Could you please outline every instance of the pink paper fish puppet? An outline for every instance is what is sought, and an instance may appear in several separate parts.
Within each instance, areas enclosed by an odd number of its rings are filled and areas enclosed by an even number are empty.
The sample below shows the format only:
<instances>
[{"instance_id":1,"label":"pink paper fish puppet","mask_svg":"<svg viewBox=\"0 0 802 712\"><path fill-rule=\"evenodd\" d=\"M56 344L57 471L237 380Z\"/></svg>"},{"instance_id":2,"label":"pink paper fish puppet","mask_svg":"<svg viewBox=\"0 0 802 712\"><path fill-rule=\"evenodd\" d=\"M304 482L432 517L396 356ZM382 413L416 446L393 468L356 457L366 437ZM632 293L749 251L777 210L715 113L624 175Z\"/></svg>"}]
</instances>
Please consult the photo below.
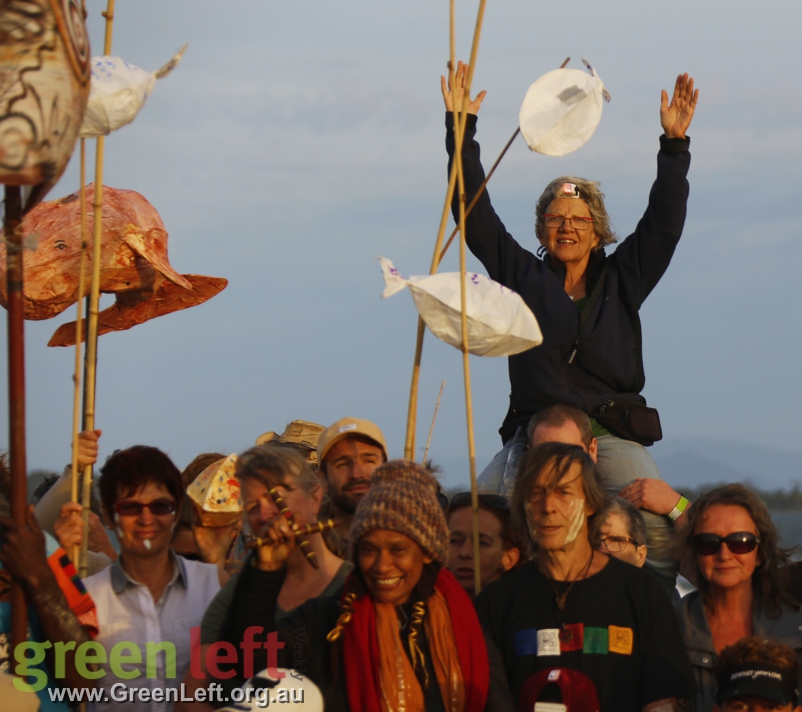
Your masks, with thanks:
<instances>
[{"instance_id":1,"label":"pink paper fish puppet","mask_svg":"<svg viewBox=\"0 0 802 712\"><path fill-rule=\"evenodd\" d=\"M216 295L228 285L224 278L178 273L169 265L167 250L168 234L156 209L140 193L104 186L102 213L102 256L100 276L100 292L116 294L116 302L99 314L99 334L127 329L156 317L201 304ZM58 200L42 203L27 214L21 226L30 243L38 237L38 248L23 253L25 319L40 320L55 317L77 301L80 261L81 223L79 194L75 193ZM87 185L87 219L89 246L86 255L85 290L89 290L92 258L91 242L94 222L92 208L94 184ZM75 321L59 327L49 341L49 346L70 346L76 343ZM0 245L0 304L7 307L5 269L5 245Z\"/></svg>"}]
</instances>

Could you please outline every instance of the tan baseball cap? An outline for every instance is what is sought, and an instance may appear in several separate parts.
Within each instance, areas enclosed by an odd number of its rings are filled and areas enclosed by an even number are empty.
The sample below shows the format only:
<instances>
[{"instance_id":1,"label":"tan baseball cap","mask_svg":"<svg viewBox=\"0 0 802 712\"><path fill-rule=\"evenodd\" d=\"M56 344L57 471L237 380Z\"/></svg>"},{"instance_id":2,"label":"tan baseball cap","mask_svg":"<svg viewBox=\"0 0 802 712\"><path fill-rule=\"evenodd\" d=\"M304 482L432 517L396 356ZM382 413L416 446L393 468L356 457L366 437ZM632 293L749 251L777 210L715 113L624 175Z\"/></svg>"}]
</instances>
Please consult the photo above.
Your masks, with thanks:
<instances>
[{"instance_id":1,"label":"tan baseball cap","mask_svg":"<svg viewBox=\"0 0 802 712\"><path fill-rule=\"evenodd\" d=\"M385 460L389 459L386 443L382 432L378 426L367 420L349 417L345 417L337 421L319 434L317 445L317 452L318 462L322 465L326 453L338 442L346 438L358 436L368 438L381 447Z\"/></svg>"},{"instance_id":2,"label":"tan baseball cap","mask_svg":"<svg viewBox=\"0 0 802 712\"><path fill-rule=\"evenodd\" d=\"M320 434L324 430L324 426L309 421L295 420L286 425L284 432L280 435L274 431L267 432L258 437L255 444L261 445L270 443L295 446L304 450L306 459L311 463L317 463L316 450Z\"/></svg>"}]
</instances>

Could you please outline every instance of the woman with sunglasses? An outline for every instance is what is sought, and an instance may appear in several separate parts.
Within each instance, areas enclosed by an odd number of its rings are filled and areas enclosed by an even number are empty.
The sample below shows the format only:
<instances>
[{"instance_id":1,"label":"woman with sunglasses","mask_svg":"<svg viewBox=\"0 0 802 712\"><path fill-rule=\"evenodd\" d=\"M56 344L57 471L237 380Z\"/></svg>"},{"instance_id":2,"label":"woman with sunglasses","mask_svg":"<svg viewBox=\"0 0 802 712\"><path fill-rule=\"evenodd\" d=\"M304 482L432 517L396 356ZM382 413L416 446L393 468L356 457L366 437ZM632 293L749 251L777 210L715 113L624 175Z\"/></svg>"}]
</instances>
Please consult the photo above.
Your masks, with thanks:
<instances>
[{"instance_id":1,"label":"woman with sunglasses","mask_svg":"<svg viewBox=\"0 0 802 712\"><path fill-rule=\"evenodd\" d=\"M527 560L526 549L521 537L511 524L511 515L507 498L500 495L490 494L478 494L479 516L480 575L482 588L523 563ZM472 598L475 594L475 567L472 536L473 518L471 492L463 492L454 495L450 500L446 514L449 533L448 560L447 566L460 584Z\"/></svg>"},{"instance_id":2,"label":"woman with sunglasses","mask_svg":"<svg viewBox=\"0 0 802 712\"><path fill-rule=\"evenodd\" d=\"M711 490L694 503L680 543L683 564L682 569L699 589L684 596L677 606L677 613L684 640L699 686L690 708L693 712L708 712L717 701L716 668L720 651L745 637L758 636L787 644L799 652L802 648L802 614L785 589L785 576L789 553L779 547L777 533L765 506L756 495L740 484L731 484Z\"/></svg>"},{"instance_id":3,"label":"woman with sunglasses","mask_svg":"<svg viewBox=\"0 0 802 712\"><path fill-rule=\"evenodd\" d=\"M219 590L224 573L213 564L186 560L169 549L184 491L182 475L167 455L153 447L135 446L117 452L108 459L102 469L99 486L104 515L116 534L120 547L120 557L110 566L83 582L95 602L100 633L95 640L105 648L104 662L116 645L123 642L141 651L140 656L126 652L125 667L120 666L114 658L100 664L105 674L96 683L106 689L106 702L95 703L94 710L113 710L121 708L110 692L116 683L150 689L149 693L140 695L125 703L126 712L150 711L169 712L174 705L156 700L166 688L178 688L190 662L191 628L199 626L206 607ZM150 670L146 650L153 644L175 650L173 669L168 653L161 654L155 672ZM122 672L136 674L135 679L123 676Z\"/></svg>"}]
</instances>

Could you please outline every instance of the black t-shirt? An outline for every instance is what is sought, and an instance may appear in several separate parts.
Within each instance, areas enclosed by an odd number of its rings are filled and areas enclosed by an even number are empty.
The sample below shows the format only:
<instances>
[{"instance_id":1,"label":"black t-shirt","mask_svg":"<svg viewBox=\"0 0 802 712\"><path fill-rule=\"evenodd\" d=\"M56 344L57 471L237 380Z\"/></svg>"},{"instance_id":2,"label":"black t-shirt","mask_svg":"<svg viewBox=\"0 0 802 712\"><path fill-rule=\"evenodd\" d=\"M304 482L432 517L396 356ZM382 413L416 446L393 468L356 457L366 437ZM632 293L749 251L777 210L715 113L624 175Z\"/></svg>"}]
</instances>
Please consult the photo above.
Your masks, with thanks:
<instances>
[{"instance_id":1,"label":"black t-shirt","mask_svg":"<svg viewBox=\"0 0 802 712\"><path fill-rule=\"evenodd\" d=\"M666 698L683 697L696 691L696 685L670 602L657 580L647 572L611 557L606 566L594 576L576 582L568 594L564 610L558 610L554 590L533 561L487 586L475 600L480 620L486 626L502 654L510 687L516 700L526 679L540 670L555 667L566 667L581 671L593 681L597 690L602 712L640 712L645 705ZM561 594L568 588L569 582L551 581Z\"/></svg>"}]
</instances>

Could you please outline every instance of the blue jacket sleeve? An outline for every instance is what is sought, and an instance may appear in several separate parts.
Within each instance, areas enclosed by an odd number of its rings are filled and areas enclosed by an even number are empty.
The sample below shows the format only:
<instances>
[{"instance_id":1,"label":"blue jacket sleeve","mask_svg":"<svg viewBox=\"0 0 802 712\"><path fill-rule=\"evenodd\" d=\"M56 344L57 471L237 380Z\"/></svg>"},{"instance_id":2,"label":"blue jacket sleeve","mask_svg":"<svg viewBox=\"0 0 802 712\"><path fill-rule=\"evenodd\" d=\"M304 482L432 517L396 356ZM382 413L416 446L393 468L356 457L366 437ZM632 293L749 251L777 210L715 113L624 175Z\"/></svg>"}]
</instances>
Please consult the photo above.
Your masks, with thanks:
<instances>
[{"instance_id":1,"label":"blue jacket sleeve","mask_svg":"<svg viewBox=\"0 0 802 712\"><path fill-rule=\"evenodd\" d=\"M635 231L620 244L615 251L623 296L630 305L639 308L663 275L669 264L682 233L686 214L689 185L686 177L690 164L689 139L668 139L662 136L660 140L661 147L657 159L657 177L651 189L648 206Z\"/></svg>"},{"instance_id":2,"label":"blue jacket sleeve","mask_svg":"<svg viewBox=\"0 0 802 712\"><path fill-rule=\"evenodd\" d=\"M522 248L508 232L493 208L486 189L466 220L467 245L473 254L482 262L490 278L517 292L522 281L531 279L533 269L538 272L543 264L532 253ZM463 169L465 181L466 207L476 194L485 176L480 159L480 148L475 139L477 115L468 114L463 149ZM455 138L452 112L446 112L446 146L449 157L449 173L454 158ZM459 199L457 187L452 205L452 211L455 221L459 222Z\"/></svg>"}]
</instances>

